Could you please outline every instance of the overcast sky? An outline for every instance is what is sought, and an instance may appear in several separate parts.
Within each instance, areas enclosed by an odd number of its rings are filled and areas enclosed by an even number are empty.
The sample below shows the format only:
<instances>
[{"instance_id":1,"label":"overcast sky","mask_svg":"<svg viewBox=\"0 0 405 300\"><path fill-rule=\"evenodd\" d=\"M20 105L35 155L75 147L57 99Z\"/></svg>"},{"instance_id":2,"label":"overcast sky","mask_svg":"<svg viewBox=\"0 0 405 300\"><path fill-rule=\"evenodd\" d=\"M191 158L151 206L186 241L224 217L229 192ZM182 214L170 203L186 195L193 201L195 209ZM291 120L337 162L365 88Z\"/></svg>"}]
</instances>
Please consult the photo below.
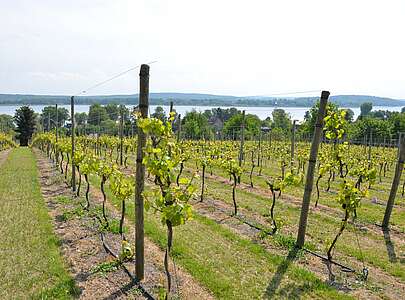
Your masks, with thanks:
<instances>
[{"instance_id":1,"label":"overcast sky","mask_svg":"<svg viewBox=\"0 0 405 300\"><path fill-rule=\"evenodd\" d=\"M98 82L138 64L158 60L151 67L150 83L152 92L193 92L238 95L266 95L282 92L328 89L333 94L367 94L405 99L405 0L375 0L262 0L237 1L233 0L161 0L138 0L0 0L0 93L74 94ZM125 94L138 92L138 71L135 71L96 89L89 94Z\"/></svg>"}]
</instances>

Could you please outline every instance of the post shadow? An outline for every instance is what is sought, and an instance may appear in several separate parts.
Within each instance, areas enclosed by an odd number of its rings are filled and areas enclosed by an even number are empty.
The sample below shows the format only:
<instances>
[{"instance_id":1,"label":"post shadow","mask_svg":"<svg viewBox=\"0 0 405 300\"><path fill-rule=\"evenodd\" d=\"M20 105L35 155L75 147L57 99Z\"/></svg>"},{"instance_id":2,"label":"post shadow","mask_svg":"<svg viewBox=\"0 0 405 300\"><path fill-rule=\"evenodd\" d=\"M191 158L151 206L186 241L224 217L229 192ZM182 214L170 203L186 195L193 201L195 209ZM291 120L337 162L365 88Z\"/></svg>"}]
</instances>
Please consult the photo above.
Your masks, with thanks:
<instances>
[{"instance_id":1,"label":"post shadow","mask_svg":"<svg viewBox=\"0 0 405 300\"><path fill-rule=\"evenodd\" d=\"M271 299L274 297L277 290L280 285L283 278L289 267L291 263L292 262L296 259L299 249L298 247L293 247L289 252L287 256L278 267L275 274L266 289L264 296L265 299Z\"/></svg>"},{"instance_id":2,"label":"post shadow","mask_svg":"<svg viewBox=\"0 0 405 300\"><path fill-rule=\"evenodd\" d=\"M389 261L393 263L397 262L397 256L396 256L394 244L392 242L390 237L390 233L389 228L383 228L382 230L383 232L385 243L387 250L388 255L389 257Z\"/></svg>"}]
</instances>

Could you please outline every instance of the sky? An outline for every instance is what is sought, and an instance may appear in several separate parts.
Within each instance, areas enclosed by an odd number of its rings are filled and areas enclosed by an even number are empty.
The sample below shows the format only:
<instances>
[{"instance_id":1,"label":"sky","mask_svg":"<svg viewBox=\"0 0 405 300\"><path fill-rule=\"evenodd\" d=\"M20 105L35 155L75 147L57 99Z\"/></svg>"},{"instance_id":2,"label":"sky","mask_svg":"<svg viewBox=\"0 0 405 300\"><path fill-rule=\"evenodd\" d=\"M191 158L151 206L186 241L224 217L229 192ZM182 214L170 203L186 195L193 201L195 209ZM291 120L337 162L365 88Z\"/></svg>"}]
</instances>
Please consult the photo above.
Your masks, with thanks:
<instances>
[{"instance_id":1,"label":"sky","mask_svg":"<svg viewBox=\"0 0 405 300\"><path fill-rule=\"evenodd\" d=\"M251 0L247 1L229 0L143 0L0 0L0 93L51 94L72 95L141 63L157 61L150 66L150 92L191 92L242 96L253 95L267 95L314 90L328 90L333 94L362 94L405 99L405 1L401 0L305 0ZM87 94L132 94L138 92L138 69L92 90Z\"/></svg>"}]
</instances>

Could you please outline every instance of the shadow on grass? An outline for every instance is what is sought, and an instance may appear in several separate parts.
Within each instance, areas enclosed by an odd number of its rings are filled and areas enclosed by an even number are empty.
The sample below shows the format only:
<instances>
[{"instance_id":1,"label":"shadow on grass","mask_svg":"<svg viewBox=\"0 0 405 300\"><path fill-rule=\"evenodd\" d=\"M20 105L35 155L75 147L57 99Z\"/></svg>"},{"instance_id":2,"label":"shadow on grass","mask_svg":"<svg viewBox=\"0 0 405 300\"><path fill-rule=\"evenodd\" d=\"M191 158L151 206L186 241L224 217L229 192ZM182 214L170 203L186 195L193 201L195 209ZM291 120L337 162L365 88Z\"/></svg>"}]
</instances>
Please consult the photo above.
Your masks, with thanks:
<instances>
[{"instance_id":1,"label":"shadow on grass","mask_svg":"<svg viewBox=\"0 0 405 300\"><path fill-rule=\"evenodd\" d=\"M391 240L390 233L389 229L385 229L383 228L382 230L383 232L385 243L390 262L395 263L397 262L397 258L394 245Z\"/></svg>"},{"instance_id":2,"label":"shadow on grass","mask_svg":"<svg viewBox=\"0 0 405 300\"><path fill-rule=\"evenodd\" d=\"M293 247L289 252L287 256L278 267L275 274L267 287L264 297L266 299L272 299L275 295L291 263L296 259L298 254L299 248ZM293 284L289 284L283 289L288 289L288 293L298 294L306 288L304 287L297 286ZM296 299L300 295L295 295Z\"/></svg>"}]
</instances>

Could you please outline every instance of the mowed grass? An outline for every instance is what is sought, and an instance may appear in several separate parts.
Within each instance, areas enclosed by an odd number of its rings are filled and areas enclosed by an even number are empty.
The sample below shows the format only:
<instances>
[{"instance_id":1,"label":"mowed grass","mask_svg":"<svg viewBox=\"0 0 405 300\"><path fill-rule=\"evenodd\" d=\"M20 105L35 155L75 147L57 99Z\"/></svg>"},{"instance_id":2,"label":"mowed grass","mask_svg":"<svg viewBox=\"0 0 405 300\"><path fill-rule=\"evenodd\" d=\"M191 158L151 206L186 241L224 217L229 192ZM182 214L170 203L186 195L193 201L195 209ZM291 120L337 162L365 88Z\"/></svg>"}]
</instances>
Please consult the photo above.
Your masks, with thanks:
<instances>
[{"instance_id":1,"label":"mowed grass","mask_svg":"<svg viewBox=\"0 0 405 300\"><path fill-rule=\"evenodd\" d=\"M350 299L350 295L338 291L324 283L308 270L298 267L291 261L279 255L268 252L260 245L253 243L249 240L241 237L225 227L201 215L195 214L194 219L183 226L175 227L174 232L174 243L172 253L176 263L180 265L219 299ZM166 242L166 229L161 223L157 214L147 213L145 217L145 233L152 241L164 249ZM126 209L127 218L134 223L134 201L128 201ZM108 198L120 211L120 201L113 196L108 188L105 188ZM99 180L96 176L91 176L91 184L98 188Z\"/></svg>"},{"instance_id":2,"label":"mowed grass","mask_svg":"<svg viewBox=\"0 0 405 300\"><path fill-rule=\"evenodd\" d=\"M370 231L364 232L354 229L352 225L348 227L340 238L336 247L336 250L348 256L360 261L363 259L368 264L373 265L396 277L404 281L405 277L405 270L401 259L392 260L387 251L383 233L379 234ZM341 215L331 216L326 215L319 212L310 212L307 231L307 240L312 242L317 247L319 252L326 252L326 246L331 239L335 236L341 221ZM244 190L237 190L237 199L239 206L254 214L263 215L268 214L271 202L270 198L254 194ZM283 224L280 230L281 233L297 232L299 219L300 208L289 204L288 201L280 201L277 202L275 210L276 217L281 217ZM206 179L206 183L209 188L206 192L207 198L213 198L224 202L232 207L231 187L210 179ZM394 241L390 241L400 254L405 250L404 243L396 245ZM357 236L362 246L360 251L357 242ZM337 257L341 256L337 253Z\"/></svg>"},{"instance_id":3,"label":"mowed grass","mask_svg":"<svg viewBox=\"0 0 405 300\"><path fill-rule=\"evenodd\" d=\"M35 158L30 148L16 148L11 151L8 158L0 168L0 279L0 299L70 299L78 293L73 280L67 272L59 250L59 242L54 233L44 200L41 194Z\"/></svg>"},{"instance_id":4,"label":"mowed grass","mask_svg":"<svg viewBox=\"0 0 405 300\"><path fill-rule=\"evenodd\" d=\"M377 223L381 224L385 209L385 205L391 188L394 166L391 169L383 179L381 184L378 179L369 191L369 196L363 200L359 210L358 219L359 222L372 224ZM331 188L329 192L326 191L328 174L320 180L320 196L319 203L326 206L340 210L342 209L336 200L336 195L339 188L339 181L331 181ZM258 166L254 170L255 174L253 178L254 186L268 191L268 186L266 181L270 177L278 177L281 173L278 163L266 161L266 165L262 169L262 176L256 176L259 171ZM390 223L396 226L396 229L404 233L405 231L405 212L403 207L399 208L395 207L393 210ZM303 194L304 183L296 187L288 187L284 193L301 199ZM244 165L245 171L241 178L242 183L250 184L250 180L249 176L250 172L251 164L247 161ZM218 167L213 167L213 174L225 178L229 178L226 172L222 169ZM399 189L396 199L396 203L399 204L405 202L401 196L401 189ZM316 199L316 188L314 184L311 200L313 206ZM186 166L191 169L196 169L195 162L188 162ZM370 201L375 197L381 202L381 205L374 204ZM315 181L317 178L317 170L315 173ZM209 188L208 182L207 187ZM405 177L403 173L403 178Z\"/></svg>"}]
</instances>

